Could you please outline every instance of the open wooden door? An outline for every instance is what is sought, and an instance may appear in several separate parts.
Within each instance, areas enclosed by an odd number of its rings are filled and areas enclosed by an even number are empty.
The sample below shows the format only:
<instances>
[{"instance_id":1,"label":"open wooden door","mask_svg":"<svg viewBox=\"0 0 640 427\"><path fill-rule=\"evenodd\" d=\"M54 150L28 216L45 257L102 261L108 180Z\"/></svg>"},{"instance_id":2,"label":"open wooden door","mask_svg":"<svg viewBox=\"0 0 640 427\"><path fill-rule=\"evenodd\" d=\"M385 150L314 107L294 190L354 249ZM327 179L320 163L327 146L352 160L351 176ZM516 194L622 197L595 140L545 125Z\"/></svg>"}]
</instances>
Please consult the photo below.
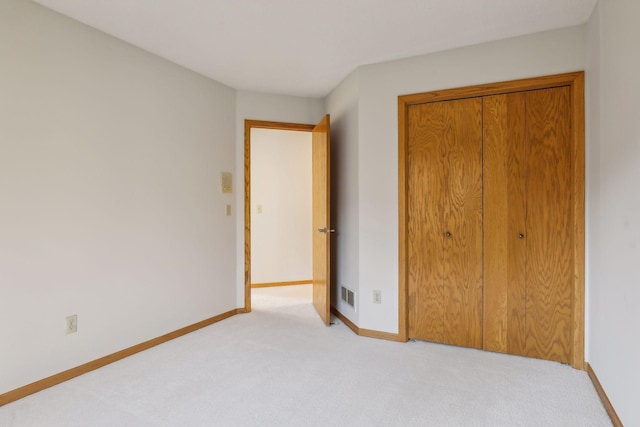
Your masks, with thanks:
<instances>
[{"instance_id":1,"label":"open wooden door","mask_svg":"<svg viewBox=\"0 0 640 427\"><path fill-rule=\"evenodd\" d=\"M313 211L312 215L313 237L313 305L321 318L328 327L330 323L330 243L332 230L330 220L330 116L326 115L314 128L312 132L312 187Z\"/></svg>"}]
</instances>

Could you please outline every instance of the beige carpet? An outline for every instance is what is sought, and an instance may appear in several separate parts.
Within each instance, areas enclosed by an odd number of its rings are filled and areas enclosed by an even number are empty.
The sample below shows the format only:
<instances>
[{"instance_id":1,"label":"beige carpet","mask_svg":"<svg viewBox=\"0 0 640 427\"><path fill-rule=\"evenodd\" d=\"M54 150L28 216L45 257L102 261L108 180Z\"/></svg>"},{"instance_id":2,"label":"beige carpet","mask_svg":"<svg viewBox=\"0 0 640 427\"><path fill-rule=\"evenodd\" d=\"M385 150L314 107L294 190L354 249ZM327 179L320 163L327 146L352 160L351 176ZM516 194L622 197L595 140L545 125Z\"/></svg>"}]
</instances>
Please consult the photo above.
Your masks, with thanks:
<instances>
[{"instance_id":1,"label":"beige carpet","mask_svg":"<svg viewBox=\"0 0 640 427\"><path fill-rule=\"evenodd\" d=\"M422 342L398 343L358 337L341 323L326 328L317 317L310 303L310 285L253 290L254 313L237 316L0 408L0 427L54 426L91 426L119 427L162 426L561 426L611 426L608 417L586 373L555 363Z\"/></svg>"}]
</instances>

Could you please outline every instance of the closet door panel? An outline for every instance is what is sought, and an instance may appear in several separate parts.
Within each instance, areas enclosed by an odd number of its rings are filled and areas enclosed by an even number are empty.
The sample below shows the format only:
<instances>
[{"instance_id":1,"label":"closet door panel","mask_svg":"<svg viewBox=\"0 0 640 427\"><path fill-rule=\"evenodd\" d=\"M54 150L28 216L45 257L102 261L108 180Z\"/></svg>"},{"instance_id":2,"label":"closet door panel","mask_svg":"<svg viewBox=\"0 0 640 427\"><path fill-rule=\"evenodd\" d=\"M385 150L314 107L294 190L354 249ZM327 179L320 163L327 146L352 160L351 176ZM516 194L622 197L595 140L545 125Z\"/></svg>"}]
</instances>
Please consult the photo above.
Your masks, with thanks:
<instances>
[{"instance_id":1,"label":"closet door panel","mask_svg":"<svg viewBox=\"0 0 640 427\"><path fill-rule=\"evenodd\" d=\"M526 132L529 144L527 180L527 229L525 238L527 247L526 336L527 355L567 363L571 361L571 332L573 289L573 234L571 188L572 181L571 152L571 101L569 88L563 87L526 92Z\"/></svg>"},{"instance_id":2,"label":"closet door panel","mask_svg":"<svg viewBox=\"0 0 640 427\"><path fill-rule=\"evenodd\" d=\"M443 112L443 102L410 106L408 113L408 150L407 154L408 218L407 228L408 258L408 324L410 337L423 340L443 342L444 301L443 276L444 272L443 257L442 213L444 186L444 164L445 148L442 142L444 129Z\"/></svg>"},{"instance_id":3,"label":"closet door panel","mask_svg":"<svg viewBox=\"0 0 640 427\"><path fill-rule=\"evenodd\" d=\"M482 347L482 100L478 98L424 104L411 106L409 110L407 170L408 202L408 276L409 336L413 338L478 348Z\"/></svg>"},{"instance_id":4,"label":"closet door panel","mask_svg":"<svg viewBox=\"0 0 640 427\"><path fill-rule=\"evenodd\" d=\"M444 216L444 224L440 232L444 239L444 343L477 348L482 348L482 98L469 99L444 102L444 129L443 142L446 148L446 164L444 169L445 187L443 210Z\"/></svg>"},{"instance_id":5,"label":"closet door panel","mask_svg":"<svg viewBox=\"0 0 640 427\"><path fill-rule=\"evenodd\" d=\"M527 143L525 136L525 93L513 93L504 95L489 96L484 98L484 280L484 346L486 350L522 355L526 353L525 332L526 274L525 268L526 252L525 236L519 237L525 232L526 198Z\"/></svg>"}]
</instances>

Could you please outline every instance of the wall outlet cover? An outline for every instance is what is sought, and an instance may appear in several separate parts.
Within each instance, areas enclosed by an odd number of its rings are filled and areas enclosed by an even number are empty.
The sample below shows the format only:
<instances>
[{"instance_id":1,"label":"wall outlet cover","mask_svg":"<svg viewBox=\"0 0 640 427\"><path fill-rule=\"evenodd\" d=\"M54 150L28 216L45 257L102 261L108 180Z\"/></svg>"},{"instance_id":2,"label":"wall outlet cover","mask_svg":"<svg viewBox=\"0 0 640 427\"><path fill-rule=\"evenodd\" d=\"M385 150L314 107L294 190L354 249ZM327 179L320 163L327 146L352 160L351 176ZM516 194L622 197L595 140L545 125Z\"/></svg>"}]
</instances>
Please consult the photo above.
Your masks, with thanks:
<instances>
[{"instance_id":1,"label":"wall outlet cover","mask_svg":"<svg viewBox=\"0 0 640 427\"><path fill-rule=\"evenodd\" d=\"M78 332L77 331L77 315L66 316L66 334L70 334Z\"/></svg>"},{"instance_id":2,"label":"wall outlet cover","mask_svg":"<svg viewBox=\"0 0 640 427\"><path fill-rule=\"evenodd\" d=\"M381 304L381 291L379 290L374 290L373 293L373 303L376 304Z\"/></svg>"}]
</instances>

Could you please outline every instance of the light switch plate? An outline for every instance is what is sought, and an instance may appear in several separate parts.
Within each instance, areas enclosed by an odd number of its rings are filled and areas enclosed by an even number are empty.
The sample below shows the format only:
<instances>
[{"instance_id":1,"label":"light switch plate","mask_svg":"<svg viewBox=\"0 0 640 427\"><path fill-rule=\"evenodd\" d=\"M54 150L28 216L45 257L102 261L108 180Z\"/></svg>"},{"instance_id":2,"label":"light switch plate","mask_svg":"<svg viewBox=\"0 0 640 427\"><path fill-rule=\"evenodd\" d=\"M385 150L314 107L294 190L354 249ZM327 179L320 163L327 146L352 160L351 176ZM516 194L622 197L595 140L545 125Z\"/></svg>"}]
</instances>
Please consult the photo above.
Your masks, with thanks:
<instances>
[{"instance_id":1,"label":"light switch plate","mask_svg":"<svg viewBox=\"0 0 640 427\"><path fill-rule=\"evenodd\" d=\"M223 172L221 175L221 184L222 192L225 193L232 193L232 174L228 172Z\"/></svg>"}]
</instances>

